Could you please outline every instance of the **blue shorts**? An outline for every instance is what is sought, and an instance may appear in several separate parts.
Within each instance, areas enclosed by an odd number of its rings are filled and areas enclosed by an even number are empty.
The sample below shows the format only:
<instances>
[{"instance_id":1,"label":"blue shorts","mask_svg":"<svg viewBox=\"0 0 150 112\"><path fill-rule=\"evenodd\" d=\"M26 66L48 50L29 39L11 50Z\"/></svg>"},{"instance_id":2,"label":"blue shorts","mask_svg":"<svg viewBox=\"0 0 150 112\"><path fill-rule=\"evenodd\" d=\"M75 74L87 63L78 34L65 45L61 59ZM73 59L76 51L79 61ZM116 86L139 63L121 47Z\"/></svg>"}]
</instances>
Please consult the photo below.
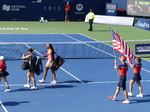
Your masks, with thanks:
<instances>
[{"instance_id":1,"label":"blue shorts","mask_svg":"<svg viewBox=\"0 0 150 112\"><path fill-rule=\"evenodd\" d=\"M66 16L69 16L70 12L71 11L65 11Z\"/></svg>"},{"instance_id":2,"label":"blue shorts","mask_svg":"<svg viewBox=\"0 0 150 112\"><path fill-rule=\"evenodd\" d=\"M140 81L141 79L140 73L134 73L134 75L132 79L134 81Z\"/></svg>"},{"instance_id":3,"label":"blue shorts","mask_svg":"<svg viewBox=\"0 0 150 112\"><path fill-rule=\"evenodd\" d=\"M122 90L126 90L126 76L121 76L119 77L118 88L119 86Z\"/></svg>"}]
</instances>

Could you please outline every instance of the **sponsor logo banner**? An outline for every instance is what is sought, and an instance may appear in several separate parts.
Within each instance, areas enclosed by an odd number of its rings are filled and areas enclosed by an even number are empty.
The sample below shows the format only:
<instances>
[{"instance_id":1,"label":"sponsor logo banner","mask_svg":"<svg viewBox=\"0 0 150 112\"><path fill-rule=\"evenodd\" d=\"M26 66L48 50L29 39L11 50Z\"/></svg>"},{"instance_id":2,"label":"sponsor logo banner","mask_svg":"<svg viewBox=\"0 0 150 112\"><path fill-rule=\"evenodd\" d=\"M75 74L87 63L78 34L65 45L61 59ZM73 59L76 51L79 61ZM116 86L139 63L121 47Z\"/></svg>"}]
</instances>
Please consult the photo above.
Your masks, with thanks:
<instances>
[{"instance_id":1,"label":"sponsor logo banner","mask_svg":"<svg viewBox=\"0 0 150 112\"><path fill-rule=\"evenodd\" d=\"M94 23L103 24L118 25L132 26L133 24L134 18L132 17L122 17L110 16L96 15L95 16ZM86 15L85 22L88 22L88 18Z\"/></svg>"},{"instance_id":2,"label":"sponsor logo banner","mask_svg":"<svg viewBox=\"0 0 150 112\"><path fill-rule=\"evenodd\" d=\"M135 27L146 30L150 31L150 22L144 19L138 19L137 24L136 22Z\"/></svg>"},{"instance_id":3,"label":"sponsor logo banner","mask_svg":"<svg viewBox=\"0 0 150 112\"><path fill-rule=\"evenodd\" d=\"M136 44L135 47L135 53L138 54L150 54L150 44Z\"/></svg>"},{"instance_id":4,"label":"sponsor logo banner","mask_svg":"<svg viewBox=\"0 0 150 112\"><path fill-rule=\"evenodd\" d=\"M84 10L83 12L84 7L83 4L80 3L76 5L76 12L75 10L74 14L85 14Z\"/></svg>"},{"instance_id":5,"label":"sponsor logo banner","mask_svg":"<svg viewBox=\"0 0 150 112\"><path fill-rule=\"evenodd\" d=\"M27 7L24 5L9 5L5 4L2 6L2 10L5 11L20 11L20 9L25 9Z\"/></svg>"}]
</instances>

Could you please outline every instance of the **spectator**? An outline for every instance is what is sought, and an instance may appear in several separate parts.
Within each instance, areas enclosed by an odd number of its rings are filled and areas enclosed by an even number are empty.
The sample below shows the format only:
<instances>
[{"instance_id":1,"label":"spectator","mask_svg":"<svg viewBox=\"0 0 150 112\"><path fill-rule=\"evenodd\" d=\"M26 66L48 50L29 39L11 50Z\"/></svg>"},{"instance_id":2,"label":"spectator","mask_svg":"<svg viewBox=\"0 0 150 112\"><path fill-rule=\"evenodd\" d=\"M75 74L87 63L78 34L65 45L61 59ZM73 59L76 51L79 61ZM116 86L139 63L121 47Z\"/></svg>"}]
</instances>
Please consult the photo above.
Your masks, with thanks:
<instances>
[{"instance_id":1,"label":"spectator","mask_svg":"<svg viewBox=\"0 0 150 112\"><path fill-rule=\"evenodd\" d=\"M68 1L67 4L65 7L65 15L66 13L65 18L65 22L69 22L70 9L70 6Z\"/></svg>"}]
</instances>

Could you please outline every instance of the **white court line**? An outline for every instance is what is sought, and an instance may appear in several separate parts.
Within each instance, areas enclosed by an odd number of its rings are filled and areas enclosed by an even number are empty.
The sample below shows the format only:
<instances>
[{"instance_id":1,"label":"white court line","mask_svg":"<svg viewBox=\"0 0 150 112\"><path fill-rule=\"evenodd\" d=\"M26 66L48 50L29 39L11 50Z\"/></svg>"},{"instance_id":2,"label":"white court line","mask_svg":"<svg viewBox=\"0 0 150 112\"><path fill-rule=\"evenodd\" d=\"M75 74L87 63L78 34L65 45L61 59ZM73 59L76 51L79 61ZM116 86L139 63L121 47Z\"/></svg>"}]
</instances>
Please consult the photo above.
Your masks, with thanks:
<instances>
[{"instance_id":1,"label":"white court line","mask_svg":"<svg viewBox=\"0 0 150 112\"><path fill-rule=\"evenodd\" d=\"M97 50L109 55L113 57L115 57L115 56L111 54L100 49L92 46L93 45L90 45L79 40L67 35L68 34L62 34L70 38L79 42L81 42L86 45Z\"/></svg>"},{"instance_id":2,"label":"white court line","mask_svg":"<svg viewBox=\"0 0 150 112\"><path fill-rule=\"evenodd\" d=\"M69 85L80 84L82 83L76 83L78 82L68 83L67 82L65 83L66 82L62 83L64 82L60 83L58 82L57 84L45 83L36 84L39 86L43 86L46 85L44 86L48 85L46 86L51 85L49 86L58 85ZM100 82L85 82L81 84L115 84L119 83L117 82L119 81L102 81ZM13 87L19 87L21 86L24 87L22 86L26 84L11 84L8 86ZM141 80L142 83L147 83L148 82L149 84L150 80ZM4 87L7 85L0 85L0 87ZM128 83L131 81L126 81ZM31 85L33 85L32 83Z\"/></svg>"},{"instance_id":3,"label":"white court line","mask_svg":"<svg viewBox=\"0 0 150 112\"><path fill-rule=\"evenodd\" d=\"M8 111L5 107L1 101L0 102L0 103L5 112L9 112Z\"/></svg>"},{"instance_id":4,"label":"white court line","mask_svg":"<svg viewBox=\"0 0 150 112\"><path fill-rule=\"evenodd\" d=\"M59 68L61 69L68 74L80 82L83 83L83 81L82 81L78 78L66 70L61 67ZM42 56L42 54L36 50L34 50L35 52ZM25 44L29 49L30 47L30 46L26 44Z\"/></svg>"}]
</instances>

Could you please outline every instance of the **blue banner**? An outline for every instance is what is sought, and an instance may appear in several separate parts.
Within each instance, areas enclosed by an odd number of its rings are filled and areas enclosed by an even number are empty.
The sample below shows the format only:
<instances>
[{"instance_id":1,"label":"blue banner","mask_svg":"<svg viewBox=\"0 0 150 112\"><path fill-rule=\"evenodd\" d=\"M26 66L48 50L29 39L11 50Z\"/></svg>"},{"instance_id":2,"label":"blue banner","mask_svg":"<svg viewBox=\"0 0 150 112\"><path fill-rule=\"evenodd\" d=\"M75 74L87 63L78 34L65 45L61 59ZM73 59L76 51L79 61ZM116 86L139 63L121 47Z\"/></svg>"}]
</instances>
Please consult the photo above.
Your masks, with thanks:
<instances>
[{"instance_id":1,"label":"blue banner","mask_svg":"<svg viewBox=\"0 0 150 112\"><path fill-rule=\"evenodd\" d=\"M136 44L135 47L135 53L138 54L150 54L150 44Z\"/></svg>"},{"instance_id":2,"label":"blue banner","mask_svg":"<svg viewBox=\"0 0 150 112\"><path fill-rule=\"evenodd\" d=\"M150 21L148 21L144 19L138 19L137 24L136 22L135 27L146 30L150 31Z\"/></svg>"},{"instance_id":3,"label":"blue banner","mask_svg":"<svg viewBox=\"0 0 150 112\"><path fill-rule=\"evenodd\" d=\"M111 0L36 0L31 2L31 0L1 0L0 5L0 21L37 21L42 17L43 17L49 21L65 21L65 8L66 2L62 2L65 1L72 1L74 2L70 2L71 9L70 12L70 21L84 21L86 14L90 11L88 10L92 8L94 13L100 15L105 14L105 5L107 2L111 2Z\"/></svg>"},{"instance_id":4,"label":"blue banner","mask_svg":"<svg viewBox=\"0 0 150 112\"><path fill-rule=\"evenodd\" d=\"M117 4L113 3L106 3L106 12L105 10L106 15L113 16L117 15Z\"/></svg>"}]
</instances>

